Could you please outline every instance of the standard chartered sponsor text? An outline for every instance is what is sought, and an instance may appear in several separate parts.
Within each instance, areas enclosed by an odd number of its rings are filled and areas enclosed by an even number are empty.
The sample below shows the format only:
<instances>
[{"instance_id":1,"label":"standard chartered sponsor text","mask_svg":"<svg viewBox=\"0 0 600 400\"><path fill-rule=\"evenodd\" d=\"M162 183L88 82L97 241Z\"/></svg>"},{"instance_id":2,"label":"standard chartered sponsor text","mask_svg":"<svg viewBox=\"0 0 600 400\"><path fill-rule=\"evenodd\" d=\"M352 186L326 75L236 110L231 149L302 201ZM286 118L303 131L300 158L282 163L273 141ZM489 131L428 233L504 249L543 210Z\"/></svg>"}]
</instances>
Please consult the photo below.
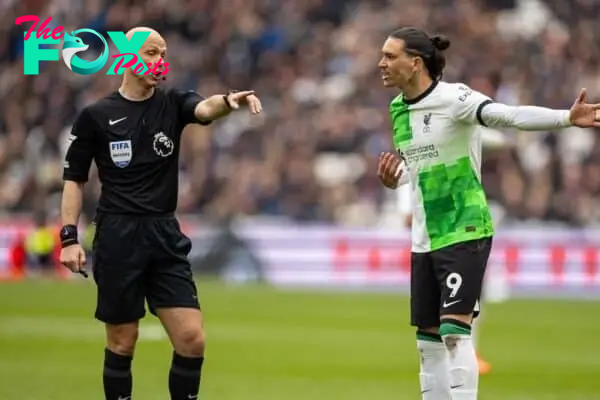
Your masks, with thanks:
<instances>
[{"instance_id":1,"label":"standard chartered sponsor text","mask_svg":"<svg viewBox=\"0 0 600 400\"><path fill-rule=\"evenodd\" d=\"M407 163L412 163L429 159L433 159L439 157L439 153L438 146L432 144L428 145L410 148L403 152L403 155Z\"/></svg>"}]
</instances>

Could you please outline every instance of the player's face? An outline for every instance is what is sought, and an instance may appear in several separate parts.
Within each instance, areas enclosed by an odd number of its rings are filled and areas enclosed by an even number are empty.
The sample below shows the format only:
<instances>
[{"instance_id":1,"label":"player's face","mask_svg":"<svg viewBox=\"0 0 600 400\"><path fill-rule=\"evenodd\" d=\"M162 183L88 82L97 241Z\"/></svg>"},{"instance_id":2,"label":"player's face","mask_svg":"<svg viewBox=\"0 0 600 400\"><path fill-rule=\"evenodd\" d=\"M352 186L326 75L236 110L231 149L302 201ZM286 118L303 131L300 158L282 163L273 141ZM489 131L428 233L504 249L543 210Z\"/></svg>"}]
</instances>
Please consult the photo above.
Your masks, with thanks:
<instances>
[{"instance_id":1,"label":"player's face","mask_svg":"<svg viewBox=\"0 0 600 400\"><path fill-rule=\"evenodd\" d=\"M164 70L164 66L166 54L166 44L164 40L159 34L151 33L146 40L138 52L138 54L147 66L151 63L150 70L155 72L153 73L136 75L137 79L141 81L142 85L148 87L155 87L161 79L160 73ZM155 66L160 60L162 65L155 67Z\"/></svg>"},{"instance_id":2,"label":"player's face","mask_svg":"<svg viewBox=\"0 0 600 400\"><path fill-rule=\"evenodd\" d=\"M401 89L405 87L415 74L418 68L418 58L405 52L405 44L403 40L394 38L388 38L385 42L382 48L382 57L378 65L380 69L383 82L386 87L396 87Z\"/></svg>"}]
</instances>

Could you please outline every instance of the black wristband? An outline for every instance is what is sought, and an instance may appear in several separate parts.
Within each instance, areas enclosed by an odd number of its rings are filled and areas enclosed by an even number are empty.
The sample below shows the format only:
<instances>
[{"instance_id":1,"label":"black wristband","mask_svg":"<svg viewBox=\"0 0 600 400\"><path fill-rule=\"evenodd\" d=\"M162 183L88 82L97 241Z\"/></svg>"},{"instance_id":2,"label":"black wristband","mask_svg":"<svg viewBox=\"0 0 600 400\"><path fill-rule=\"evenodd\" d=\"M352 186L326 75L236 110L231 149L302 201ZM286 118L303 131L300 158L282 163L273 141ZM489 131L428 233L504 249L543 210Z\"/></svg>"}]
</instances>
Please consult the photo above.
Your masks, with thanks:
<instances>
[{"instance_id":1,"label":"black wristband","mask_svg":"<svg viewBox=\"0 0 600 400\"><path fill-rule=\"evenodd\" d=\"M62 248L64 248L78 243L78 233L76 225L65 225L61 228L60 235L61 244Z\"/></svg>"},{"instance_id":2,"label":"black wristband","mask_svg":"<svg viewBox=\"0 0 600 400\"><path fill-rule=\"evenodd\" d=\"M225 103L230 110L233 110L233 106L232 108L230 101L229 103L229 96L230 94L238 92L237 90L230 90L226 93L228 94L223 95L223 98Z\"/></svg>"}]
</instances>

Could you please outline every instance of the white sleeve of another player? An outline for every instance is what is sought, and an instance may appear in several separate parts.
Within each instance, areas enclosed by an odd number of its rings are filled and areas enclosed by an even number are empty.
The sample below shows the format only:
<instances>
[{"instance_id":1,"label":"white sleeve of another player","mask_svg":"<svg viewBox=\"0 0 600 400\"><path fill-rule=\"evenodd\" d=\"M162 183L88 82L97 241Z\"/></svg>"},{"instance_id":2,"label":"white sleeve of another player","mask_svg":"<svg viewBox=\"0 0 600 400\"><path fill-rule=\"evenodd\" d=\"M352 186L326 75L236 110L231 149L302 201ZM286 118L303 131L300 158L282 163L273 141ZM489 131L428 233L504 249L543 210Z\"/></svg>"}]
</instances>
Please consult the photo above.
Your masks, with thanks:
<instances>
[{"instance_id":1,"label":"white sleeve of another player","mask_svg":"<svg viewBox=\"0 0 600 400\"><path fill-rule=\"evenodd\" d=\"M399 212L404 216L411 215L412 213L411 196L411 186L407 184L400 186L396 189L398 205ZM404 175L408 175L407 173Z\"/></svg>"},{"instance_id":2,"label":"white sleeve of another player","mask_svg":"<svg viewBox=\"0 0 600 400\"><path fill-rule=\"evenodd\" d=\"M455 120L473 124L477 124L488 127L511 127L527 131L534 131L551 130L571 126L569 119L569 110L558 110L535 106L510 106L492 101L489 97L462 84L456 84L456 99L453 99L452 108L452 115Z\"/></svg>"},{"instance_id":3,"label":"white sleeve of another player","mask_svg":"<svg viewBox=\"0 0 600 400\"><path fill-rule=\"evenodd\" d=\"M398 167L399 173L401 174L399 178L398 177L398 181L397 185L399 186L406 185L409 181L409 174L407 170L406 171L405 163L402 161Z\"/></svg>"}]
</instances>

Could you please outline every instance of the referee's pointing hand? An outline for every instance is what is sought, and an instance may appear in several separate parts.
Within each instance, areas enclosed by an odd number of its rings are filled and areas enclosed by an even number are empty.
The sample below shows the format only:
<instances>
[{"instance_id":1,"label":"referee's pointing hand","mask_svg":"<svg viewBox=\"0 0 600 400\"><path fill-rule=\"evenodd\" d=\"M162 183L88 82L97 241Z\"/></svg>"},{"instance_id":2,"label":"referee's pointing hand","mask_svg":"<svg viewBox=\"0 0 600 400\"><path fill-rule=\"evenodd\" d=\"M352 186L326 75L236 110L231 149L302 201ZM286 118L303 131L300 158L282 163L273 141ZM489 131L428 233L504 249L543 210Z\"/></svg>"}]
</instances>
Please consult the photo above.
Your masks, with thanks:
<instances>
[{"instance_id":1,"label":"referee's pointing hand","mask_svg":"<svg viewBox=\"0 0 600 400\"><path fill-rule=\"evenodd\" d=\"M234 110L239 109L240 105L247 105L249 109L252 114L259 114L262 110L262 106L260 101L258 97L256 96L254 91L241 91L239 92L230 93L228 96L229 103Z\"/></svg>"},{"instance_id":2,"label":"referee's pointing hand","mask_svg":"<svg viewBox=\"0 0 600 400\"><path fill-rule=\"evenodd\" d=\"M590 104L585 102L587 93L586 89L582 89L570 110L570 122L575 126L583 128L596 127L600 127L600 104Z\"/></svg>"},{"instance_id":3,"label":"referee's pointing hand","mask_svg":"<svg viewBox=\"0 0 600 400\"><path fill-rule=\"evenodd\" d=\"M67 247L62 248L60 255L60 261L65 267L69 268L72 272L77 273L81 271L83 267L86 263L86 259L85 252L80 244L73 244Z\"/></svg>"}]
</instances>

